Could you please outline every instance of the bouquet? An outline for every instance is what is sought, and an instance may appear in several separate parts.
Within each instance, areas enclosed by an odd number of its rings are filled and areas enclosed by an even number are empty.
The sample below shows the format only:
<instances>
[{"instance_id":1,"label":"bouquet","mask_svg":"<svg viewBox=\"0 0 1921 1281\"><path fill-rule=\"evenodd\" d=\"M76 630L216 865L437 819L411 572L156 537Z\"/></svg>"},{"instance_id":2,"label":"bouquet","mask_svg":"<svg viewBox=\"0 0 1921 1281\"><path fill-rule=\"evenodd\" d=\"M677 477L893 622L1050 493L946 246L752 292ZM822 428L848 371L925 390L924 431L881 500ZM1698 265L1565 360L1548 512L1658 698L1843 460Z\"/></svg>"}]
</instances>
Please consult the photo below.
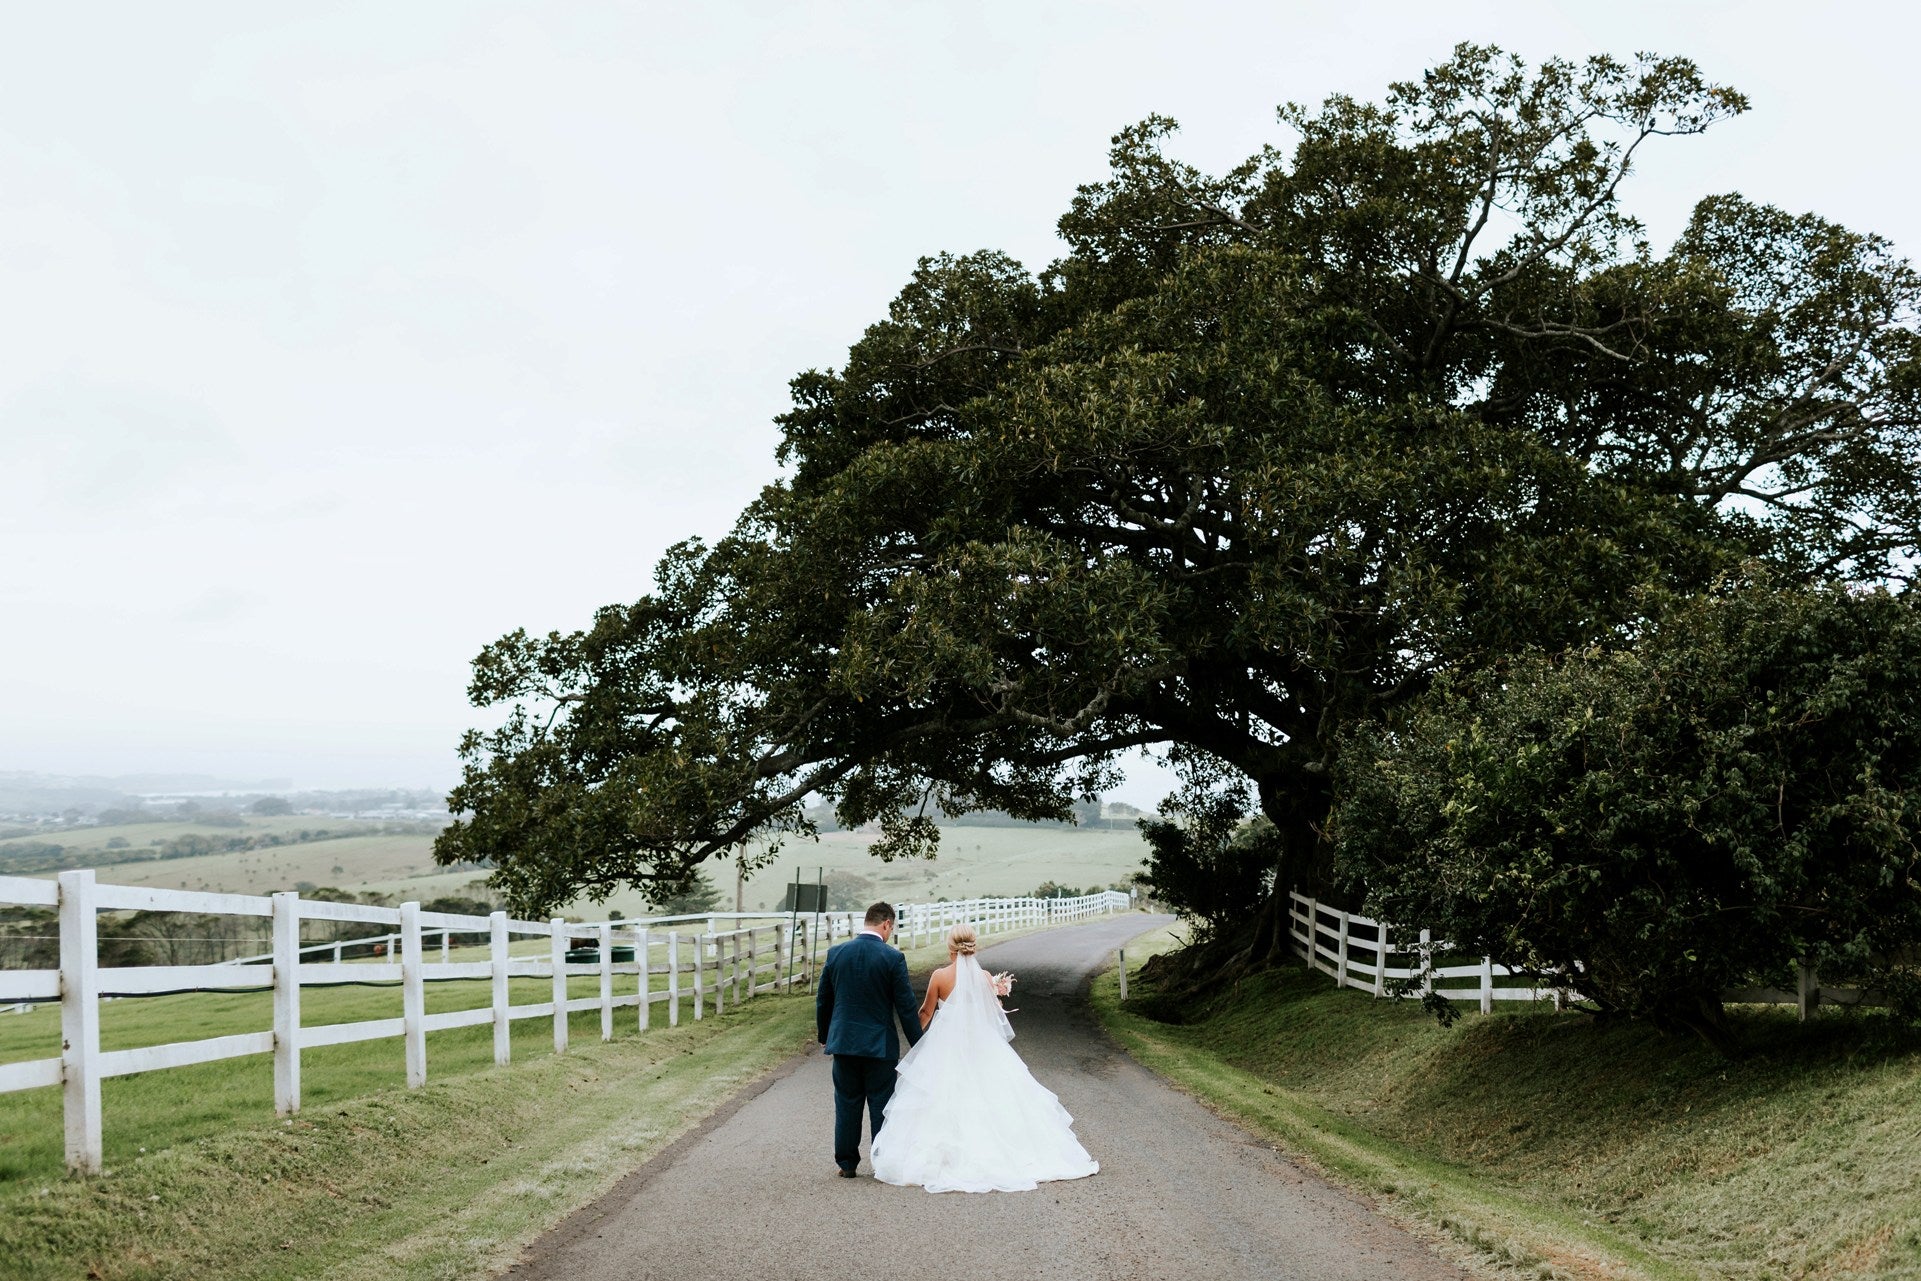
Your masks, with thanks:
<instances>
[{"instance_id":1,"label":"bouquet","mask_svg":"<svg viewBox=\"0 0 1921 1281\"><path fill-rule=\"evenodd\" d=\"M996 997L1003 999L1010 995L1015 982L1015 976L1010 972L995 972L990 975Z\"/></svg>"}]
</instances>

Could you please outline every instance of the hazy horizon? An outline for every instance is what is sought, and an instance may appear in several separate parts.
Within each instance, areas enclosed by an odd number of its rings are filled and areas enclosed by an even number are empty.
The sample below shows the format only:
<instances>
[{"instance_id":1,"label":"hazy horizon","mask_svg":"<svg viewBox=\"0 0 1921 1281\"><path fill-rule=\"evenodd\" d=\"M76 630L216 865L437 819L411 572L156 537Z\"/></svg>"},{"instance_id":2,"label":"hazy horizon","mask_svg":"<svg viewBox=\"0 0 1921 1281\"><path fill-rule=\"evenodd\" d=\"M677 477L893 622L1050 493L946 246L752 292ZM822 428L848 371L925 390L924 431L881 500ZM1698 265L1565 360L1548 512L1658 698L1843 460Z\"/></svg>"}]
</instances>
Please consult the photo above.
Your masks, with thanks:
<instances>
[{"instance_id":1,"label":"hazy horizon","mask_svg":"<svg viewBox=\"0 0 1921 1281\"><path fill-rule=\"evenodd\" d=\"M679 538L718 535L775 470L773 421L794 373L836 364L927 253L998 247L1038 270L1061 251L1052 227L1079 184L1102 179L1109 135L1152 112L1183 122L1173 152L1211 170L1286 138L1273 107L1341 92L1371 99L1474 39L1540 58L1644 50L1689 56L1754 99L1750 115L1649 151L1624 199L1665 246L1699 196L1732 190L1921 247L1904 66L1915 19L1885 6L1459 4L931 6L825 3L774 9L594 4L357 4L288 11L238 4L18 9L0 83L8 363L0 372L0 771L290 778L298 788L446 787L456 779L468 660L500 633L582 627L594 608L646 592L655 558ZM1146 765L1114 797L1150 807L1168 790L1165 772Z\"/></svg>"}]
</instances>

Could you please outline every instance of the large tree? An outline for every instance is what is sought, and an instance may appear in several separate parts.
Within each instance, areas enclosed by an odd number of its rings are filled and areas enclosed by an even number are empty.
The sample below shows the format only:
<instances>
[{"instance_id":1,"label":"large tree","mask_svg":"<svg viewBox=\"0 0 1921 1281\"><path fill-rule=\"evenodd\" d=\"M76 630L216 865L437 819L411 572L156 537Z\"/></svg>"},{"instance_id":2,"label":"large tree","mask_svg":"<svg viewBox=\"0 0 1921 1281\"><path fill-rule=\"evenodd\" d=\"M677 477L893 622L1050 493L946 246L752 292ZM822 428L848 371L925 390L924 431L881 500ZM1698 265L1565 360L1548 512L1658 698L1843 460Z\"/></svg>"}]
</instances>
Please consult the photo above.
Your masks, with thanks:
<instances>
[{"instance_id":1,"label":"large tree","mask_svg":"<svg viewBox=\"0 0 1921 1281\"><path fill-rule=\"evenodd\" d=\"M606 608L580 633L503 637L476 660L473 702L512 708L500 730L469 735L441 860L492 859L496 884L526 909L631 883L650 893L682 887L702 860L772 834L808 832L803 804L825 796L845 826L878 820L881 858L932 851L936 816L985 807L1053 819L1111 780L1118 753L1149 744L1243 779L1274 830L1272 887L1324 877L1330 766L1344 727L1392 714L1443 674L1530 646L1556 648L1606 637L1634 619L1643 584L1688 591L1739 558L1763 557L1799 578L1886 578L1917 542L1915 278L1880 240L1727 196L1706 198L1671 251L1655 254L1618 198L1642 145L1699 131L1747 105L1679 58L1524 65L1491 49L1461 46L1450 61L1372 104L1345 97L1280 112L1294 142L1212 177L1165 154L1173 123L1154 118L1116 137L1109 180L1083 188L1058 225L1069 252L1038 277L997 252L928 259L838 369L797 377L779 456L786 468L720 542L674 547L639 601Z\"/></svg>"}]
</instances>

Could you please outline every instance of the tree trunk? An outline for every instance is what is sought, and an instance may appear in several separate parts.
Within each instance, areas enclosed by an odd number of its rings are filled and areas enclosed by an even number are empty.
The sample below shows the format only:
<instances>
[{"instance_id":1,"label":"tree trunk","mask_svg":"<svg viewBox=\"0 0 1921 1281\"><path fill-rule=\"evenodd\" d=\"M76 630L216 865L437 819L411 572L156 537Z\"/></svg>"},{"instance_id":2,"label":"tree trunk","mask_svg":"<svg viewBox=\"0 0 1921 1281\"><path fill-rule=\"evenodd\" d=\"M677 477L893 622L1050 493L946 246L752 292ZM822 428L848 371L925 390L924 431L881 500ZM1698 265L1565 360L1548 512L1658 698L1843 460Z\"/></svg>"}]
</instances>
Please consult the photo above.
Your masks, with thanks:
<instances>
[{"instance_id":1,"label":"tree trunk","mask_svg":"<svg viewBox=\"0 0 1921 1281\"><path fill-rule=\"evenodd\" d=\"M1701 995L1675 997L1674 1002L1658 1021L1693 1032L1711 1049L1723 1057L1734 1057L1737 1049L1732 1028L1728 1021L1725 1008L1718 996Z\"/></svg>"},{"instance_id":2,"label":"tree trunk","mask_svg":"<svg viewBox=\"0 0 1921 1281\"><path fill-rule=\"evenodd\" d=\"M1332 802L1332 787L1325 771L1310 771L1304 768L1256 778L1262 812L1279 833L1281 852L1275 875L1274 896L1285 905L1287 891L1292 889L1352 910L1359 905L1346 902L1334 877L1333 852L1324 835Z\"/></svg>"}]
</instances>

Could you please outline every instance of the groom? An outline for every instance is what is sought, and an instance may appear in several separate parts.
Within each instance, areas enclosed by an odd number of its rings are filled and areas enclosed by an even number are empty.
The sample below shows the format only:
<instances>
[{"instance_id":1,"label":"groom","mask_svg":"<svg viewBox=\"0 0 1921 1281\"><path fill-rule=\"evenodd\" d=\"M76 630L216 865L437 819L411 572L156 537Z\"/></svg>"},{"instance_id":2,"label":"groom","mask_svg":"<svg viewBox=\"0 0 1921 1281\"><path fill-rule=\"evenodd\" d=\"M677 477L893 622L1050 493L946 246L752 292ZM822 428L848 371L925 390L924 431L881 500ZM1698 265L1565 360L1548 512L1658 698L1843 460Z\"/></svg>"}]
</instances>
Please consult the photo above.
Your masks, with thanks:
<instances>
[{"instance_id":1,"label":"groom","mask_svg":"<svg viewBox=\"0 0 1921 1281\"><path fill-rule=\"evenodd\" d=\"M878 901L867 909L862 933L830 949L820 973L817 990L817 1032L826 1053L833 1056L832 1077L835 1095L835 1160L842 1178L856 1178L863 1106L869 1111L872 1134L881 1130L886 1106L893 1092L900 1047L894 1019L905 1029L910 1046L920 1038L921 1026L904 956L889 945L896 914L891 905Z\"/></svg>"}]
</instances>

